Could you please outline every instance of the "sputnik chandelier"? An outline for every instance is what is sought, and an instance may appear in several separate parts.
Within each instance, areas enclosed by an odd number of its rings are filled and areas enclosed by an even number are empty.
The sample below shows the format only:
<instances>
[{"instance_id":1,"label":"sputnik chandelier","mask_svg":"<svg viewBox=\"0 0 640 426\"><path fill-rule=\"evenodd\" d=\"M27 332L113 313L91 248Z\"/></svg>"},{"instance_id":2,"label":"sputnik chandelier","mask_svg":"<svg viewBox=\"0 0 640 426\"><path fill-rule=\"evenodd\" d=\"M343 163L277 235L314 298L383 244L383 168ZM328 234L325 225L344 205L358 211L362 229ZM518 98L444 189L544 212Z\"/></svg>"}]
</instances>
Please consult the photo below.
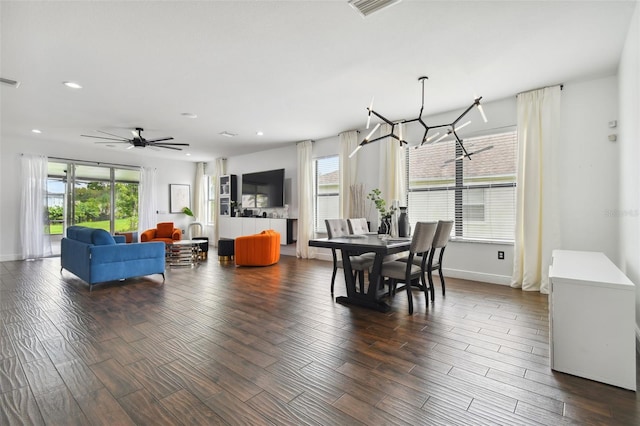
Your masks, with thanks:
<instances>
[{"instance_id":1,"label":"sputnik chandelier","mask_svg":"<svg viewBox=\"0 0 640 426\"><path fill-rule=\"evenodd\" d=\"M353 157L363 146L389 137L398 140L401 146L408 143L403 136L403 129L405 125L416 122L420 123L424 129L423 137L421 142L416 148L427 144L440 142L452 134L462 154L452 161L465 158L471 159L471 155L477 154L492 148L494 146L488 146L474 152L468 152L457 132L464 127L470 124L471 120L459 125L457 124L475 107L478 109L485 123L488 121L480 103L482 97L475 98L472 104L457 117L453 122L449 123L432 126L428 126L424 121L422 117L424 106L424 83L429 77L423 76L418 79L422 85L422 103L418 117L413 119L393 122L377 112L373 108L373 99L368 109L368 115L366 129L370 127L372 115L376 117L391 126L390 132L382 136L372 139L371 138L382 123L377 123L371 131L362 141L349 156L349 158ZM442 129L446 127L446 130L441 136L439 131L429 136L429 131L433 129ZM396 128L398 131L396 135Z\"/></svg>"}]
</instances>

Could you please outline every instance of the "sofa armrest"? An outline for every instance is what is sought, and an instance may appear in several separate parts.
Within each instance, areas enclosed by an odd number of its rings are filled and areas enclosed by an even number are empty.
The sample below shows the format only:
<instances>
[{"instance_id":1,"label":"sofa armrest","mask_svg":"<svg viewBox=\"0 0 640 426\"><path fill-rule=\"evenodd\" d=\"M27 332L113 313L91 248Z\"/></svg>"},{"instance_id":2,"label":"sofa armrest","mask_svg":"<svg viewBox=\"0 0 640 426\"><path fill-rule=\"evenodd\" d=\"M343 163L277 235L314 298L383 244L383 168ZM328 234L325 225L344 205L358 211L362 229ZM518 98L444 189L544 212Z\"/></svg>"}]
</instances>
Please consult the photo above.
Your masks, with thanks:
<instances>
[{"instance_id":1,"label":"sofa armrest","mask_svg":"<svg viewBox=\"0 0 640 426\"><path fill-rule=\"evenodd\" d=\"M175 241L178 241L182 239L182 231L179 229L178 228L174 228L172 235L172 239Z\"/></svg>"},{"instance_id":2,"label":"sofa armrest","mask_svg":"<svg viewBox=\"0 0 640 426\"><path fill-rule=\"evenodd\" d=\"M149 229L142 232L142 234L140 236L140 241L142 242L146 242L150 241L155 238L156 230L157 229Z\"/></svg>"}]
</instances>

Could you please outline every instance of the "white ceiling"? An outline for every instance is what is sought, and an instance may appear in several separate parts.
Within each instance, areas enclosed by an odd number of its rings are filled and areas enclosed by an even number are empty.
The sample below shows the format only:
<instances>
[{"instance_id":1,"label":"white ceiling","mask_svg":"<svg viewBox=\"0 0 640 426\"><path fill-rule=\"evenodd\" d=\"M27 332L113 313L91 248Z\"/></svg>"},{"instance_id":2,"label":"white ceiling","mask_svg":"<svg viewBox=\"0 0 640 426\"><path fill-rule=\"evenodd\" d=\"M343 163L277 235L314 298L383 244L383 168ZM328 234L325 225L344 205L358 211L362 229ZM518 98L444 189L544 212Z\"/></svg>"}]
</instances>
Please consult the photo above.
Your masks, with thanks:
<instances>
[{"instance_id":1,"label":"white ceiling","mask_svg":"<svg viewBox=\"0 0 640 426\"><path fill-rule=\"evenodd\" d=\"M125 145L109 148L79 134L99 135L98 130L129 136L129 128L145 127L145 138L173 136L176 142L189 143L190 158L177 151L130 150L134 155L169 156L191 161L208 161L218 157L263 150L307 139L319 139L364 126L367 106L374 95L376 109L390 119L415 118L420 106L419 76L427 74L425 115L468 106L477 94L485 101L496 100L538 87L615 73L635 1L404 1L364 19L343 0L324 1L89 1L1 2L1 76L22 82L18 89L2 84L2 142L34 137L53 142L81 144L100 150L125 150ZM70 90L60 83L71 80L82 84L83 90ZM219 135L225 130L239 135L232 139ZM198 114L197 120L181 116L185 112ZM31 134L33 128L42 129L42 135Z\"/></svg>"}]
</instances>

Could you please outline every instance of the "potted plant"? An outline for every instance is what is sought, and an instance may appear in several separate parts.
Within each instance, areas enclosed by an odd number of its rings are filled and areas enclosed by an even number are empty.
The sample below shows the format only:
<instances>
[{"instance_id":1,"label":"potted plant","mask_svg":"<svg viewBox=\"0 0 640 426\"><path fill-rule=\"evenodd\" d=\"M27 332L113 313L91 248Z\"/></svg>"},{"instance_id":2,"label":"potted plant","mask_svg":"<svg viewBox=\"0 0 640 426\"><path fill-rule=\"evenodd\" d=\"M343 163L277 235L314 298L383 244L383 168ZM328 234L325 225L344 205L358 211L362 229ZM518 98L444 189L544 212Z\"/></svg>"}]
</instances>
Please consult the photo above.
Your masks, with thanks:
<instances>
[{"instance_id":1,"label":"potted plant","mask_svg":"<svg viewBox=\"0 0 640 426\"><path fill-rule=\"evenodd\" d=\"M183 207L182 212L183 213L188 216L193 217L195 220L195 217L192 211L189 207Z\"/></svg>"},{"instance_id":2,"label":"potted plant","mask_svg":"<svg viewBox=\"0 0 640 426\"><path fill-rule=\"evenodd\" d=\"M236 215L236 211L241 211L242 206L240 205L242 204L236 201L231 201L230 206L231 210L230 212L230 216L235 217Z\"/></svg>"},{"instance_id":3,"label":"potted plant","mask_svg":"<svg viewBox=\"0 0 640 426\"><path fill-rule=\"evenodd\" d=\"M373 202L380 215L380 226L378 232L384 234L389 233L390 229L390 219L397 209L393 206L387 208L386 202L381 196L381 192L378 188L374 188L366 197Z\"/></svg>"}]
</instances>

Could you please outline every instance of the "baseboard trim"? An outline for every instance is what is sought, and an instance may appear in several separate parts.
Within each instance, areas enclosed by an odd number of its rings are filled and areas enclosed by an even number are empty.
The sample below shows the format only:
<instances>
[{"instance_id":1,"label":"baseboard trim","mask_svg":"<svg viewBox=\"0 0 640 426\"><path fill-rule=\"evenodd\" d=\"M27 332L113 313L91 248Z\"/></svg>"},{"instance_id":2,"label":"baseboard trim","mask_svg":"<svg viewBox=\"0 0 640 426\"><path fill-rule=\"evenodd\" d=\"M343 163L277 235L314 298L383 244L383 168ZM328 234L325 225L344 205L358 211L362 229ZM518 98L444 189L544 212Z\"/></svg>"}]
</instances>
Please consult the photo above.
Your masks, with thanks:
<instances>
[{"instance_id":1,"label":"baseboard trim","mask_svg":"<svg viewBox=\"0 0 640 426\"><path fill-rule=\"evenodd\" d=\"M443 271L445 278L449 277L453 278L469 280L482 282L486 283L502 285L509 286L511 282L511 277L507 276L471 271L451 269L444 268Z\"/></svg>"}]
</instances>

